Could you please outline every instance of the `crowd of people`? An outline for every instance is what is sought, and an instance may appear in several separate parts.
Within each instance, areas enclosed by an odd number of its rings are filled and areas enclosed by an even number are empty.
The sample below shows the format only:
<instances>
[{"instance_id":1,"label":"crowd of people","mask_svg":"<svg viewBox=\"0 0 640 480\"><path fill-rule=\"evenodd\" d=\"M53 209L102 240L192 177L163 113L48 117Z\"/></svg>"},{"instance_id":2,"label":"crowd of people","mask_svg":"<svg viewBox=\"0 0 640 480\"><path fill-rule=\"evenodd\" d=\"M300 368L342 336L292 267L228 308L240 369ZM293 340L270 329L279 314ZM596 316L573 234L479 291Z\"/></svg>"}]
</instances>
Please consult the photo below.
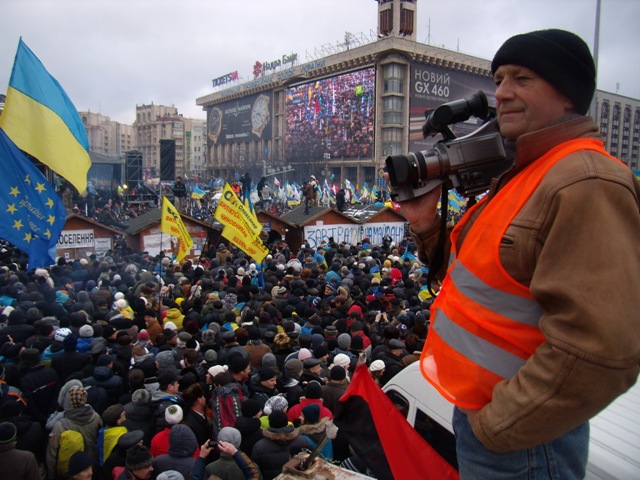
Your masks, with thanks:
<instances>
[{"instance_id":1,"label":"crowd of people","mask_svg":"<svg viewBox=\"0 0 640 480\"><path fill-rule=\"evenodd\" d=\"M417 357L427 334L430 299L425 288L425 270L405 254L408 244L371 245L367 239L356 245L337 244L331 239L314 248L305 247L293 254L285 243L273 245L263 264L256 265L240 251L222 244L192 262L174 263L170 258L125 250L69 261L61 259L52 267L28 272L5 257L0 272L0 458L4 466L20 460L13 479L97 478L103 479L186 478L274 478L295 453L314 450L340 409L339 397L345 392L360 356L364 356L376 381L381 385ZM324 459L360 471L363 463L350 452L348 438L339 435L321 448Z\"/></svg>"}]
</instances>

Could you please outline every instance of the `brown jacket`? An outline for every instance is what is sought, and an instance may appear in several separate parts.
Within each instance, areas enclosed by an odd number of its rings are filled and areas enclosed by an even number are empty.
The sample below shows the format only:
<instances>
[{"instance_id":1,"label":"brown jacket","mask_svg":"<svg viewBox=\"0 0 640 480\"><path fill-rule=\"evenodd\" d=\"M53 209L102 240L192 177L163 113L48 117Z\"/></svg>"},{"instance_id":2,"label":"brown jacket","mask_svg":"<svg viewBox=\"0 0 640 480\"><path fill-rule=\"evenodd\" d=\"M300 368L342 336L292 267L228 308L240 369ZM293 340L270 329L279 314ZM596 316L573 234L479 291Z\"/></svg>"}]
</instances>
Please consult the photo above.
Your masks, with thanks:
<instances>
[{"instance_id":1,"label":"brown jacket","mask_svg":"<svg viewBox=\"0 0 640 480\"><path fill-rule=\"evenodd\" d=\"M515 376L496 385L491 402L481 410L474 432L487 449L506 451L527 448L555 439L593 417L633 385L640 371L640 322L635 299L640 286L640 186L630 170L594 151L580 151L566 157L551 169L506 231L500 252L500 260L506 271L517 281L527 286L544 311L538 324L546 340ZM558 144L571 139L597 137L597 128L589 117L581 117L520 137L516 144L517 158L516 171L530 163ZM423 258L436 245L439 222L435 222L431 229L421 235L414 234ZM492 188L491 195L514 174L508 172ZM457 249L464 245L465 231Z\"/></svg>"}]
</instances>

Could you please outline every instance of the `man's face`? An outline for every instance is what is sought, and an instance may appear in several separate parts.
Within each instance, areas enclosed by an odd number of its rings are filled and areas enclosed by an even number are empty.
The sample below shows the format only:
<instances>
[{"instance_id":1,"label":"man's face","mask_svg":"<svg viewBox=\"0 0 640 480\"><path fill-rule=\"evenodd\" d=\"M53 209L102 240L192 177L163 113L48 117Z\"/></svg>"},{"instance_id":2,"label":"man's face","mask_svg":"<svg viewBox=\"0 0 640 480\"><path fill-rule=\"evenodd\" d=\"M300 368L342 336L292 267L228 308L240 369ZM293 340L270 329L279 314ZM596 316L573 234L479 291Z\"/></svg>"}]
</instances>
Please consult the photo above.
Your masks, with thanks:
<instances>
[{"instance_id":1,"label":"man's face","mask_svg":"<svg viewBox=\"0 0 640 480\"><path fill-rule=\"evenodd\" d=\"M498 122L502 136L508 139L515 140L520 136L540 129L555 121L564 117L573 111L572 102L548 82L528 68L516 65L501 65L493 76L496 84L496 105Z\"/></svg>"},{"instance_id":2,"label":"man's face","mask_svg":"<svg viewBox=\"0 0 640 480\"><path fill-rule=\"evenodd\" d=\"M72 477L73 480L91 480L93 473L92 467L91 466L86 469Z\"/></svg>"},{"instance_id":3,"label":"man's face","mask_svg":"<svg viewBox=\"0 0 640 480\"><path fill-rule=\"evenodd\" d=\"M178 393L179 391L179 382L177 381L175 381L173 382L167 386L166 392L174 395Z\"/></svg>"},{"instance_id":4,"label":"man's face","mask_svg":"<svg viewBox=\"0 0 640 480\"><path fill-rule=\"evenodd\" d=\"M134 477L143 480L150 479L152 476L153 468L154 467L151 466L137 470L133 470L132 473L136 476Z\"/></svg>"}]
</instances>

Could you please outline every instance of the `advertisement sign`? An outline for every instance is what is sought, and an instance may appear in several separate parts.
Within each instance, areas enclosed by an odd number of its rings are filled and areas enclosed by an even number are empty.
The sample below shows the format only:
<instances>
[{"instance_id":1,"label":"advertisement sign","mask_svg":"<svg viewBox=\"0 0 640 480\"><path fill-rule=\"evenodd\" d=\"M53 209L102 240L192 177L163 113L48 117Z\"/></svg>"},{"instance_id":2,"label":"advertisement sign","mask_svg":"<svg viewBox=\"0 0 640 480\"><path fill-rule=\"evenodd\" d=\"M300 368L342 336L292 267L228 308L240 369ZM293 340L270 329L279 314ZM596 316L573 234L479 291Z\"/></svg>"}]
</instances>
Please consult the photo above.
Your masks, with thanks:
<instances>
[{"instance_id":1,"label":"advertisement sign","mask_svg":"<svg viewBox=\"0 0 640 480\"><path fill-rule=\"evenodd\" d=\"M57 248L65 249L74 248L94 248L95 244L94 233L94 229L88 229L86 230L63 230L61 233L57 243Z\"/></svg>"},{"instance_id":2,"label":"advertisement sign","mask_svg":"<svg viewBox=\"0 0 640 480\"><path fill-rule=\"evenodd\" d=\"M213 87L215 87L220 86L232 81L237 80L238 80L239 76L237 69L236 71L227 74L212 80Z\"/></svg>"},{"instance_id":3,"label":"advertisement sign","mask_svg":"<svg viewBox=\"0 0 640 480\"><path fill-rule=\"evenodd\" d=\"M372 67L335 76L288 88L286 94L286 116L285 157L288 162L305 162L333 158L337 159L372 158L374 145L375 98L375 68Z\"/></svg>"},{"instance_id":4,"label":"advertisement sign","mask_svg":"<svg viewBox=\"0 0 640 480\"><path fill-rule=\"evenodd\" d=\"M400 243L404 237L404 222L392 222L388 223L370 223L361 225L347 224L317 225L304 226L304 235L311 248L316 248L324 240L328 241L329 237L333 237L334 241L337 243L343 242L349 244L354 245L366 238L368 238L372 244L382 244L384 236L389 235L395 243Z\"/></svg>"},{"instance_id":5,"label":"advertisement sign","mask_svg":"<svg viewBox=\"0 0 640 480\"><path fill-rule=\"evenodd\" d=\"M425 120L425 111L430 111L441 104L466 98L480 90L484 91L489 101L489 105L495 105L495 85L493 79L489 77L483 77L465 72L455 71L431 65L415 64L411 64L410 78L410 126L409 151L413 152L424 150L443 137L439 136L423 140L422 127ZM482 122L474 117L467 122L458 124L452 129L456 136L465 135L476 129Z\"/></svg>"},{"instance_id":6,"label":"advertisement sign","mask_svg":"<svg viewBox=\"0 0 640 480\"><path fill-rule=\"evenodd\" d=\"M272 133L272 94L268 92L246 97L217 105L209 109L207 113L208 123L208 133L209 145L224 144L269 139Z\"/></svg>"}]
</instances>

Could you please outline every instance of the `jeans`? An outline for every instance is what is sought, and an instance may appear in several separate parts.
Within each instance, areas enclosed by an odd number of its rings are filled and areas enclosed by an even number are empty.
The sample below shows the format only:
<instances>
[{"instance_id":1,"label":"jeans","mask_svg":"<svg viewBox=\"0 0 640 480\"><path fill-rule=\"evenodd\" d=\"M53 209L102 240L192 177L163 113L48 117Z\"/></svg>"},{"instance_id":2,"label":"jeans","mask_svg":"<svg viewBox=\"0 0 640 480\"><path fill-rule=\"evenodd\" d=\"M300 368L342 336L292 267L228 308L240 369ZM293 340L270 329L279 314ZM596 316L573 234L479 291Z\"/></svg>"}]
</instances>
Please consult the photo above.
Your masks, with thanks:
<instances>
[{"instance_id":1,"label":"jeans","mask_svg":"<svg viewBox=\"0 0 640 480\"><path fill-rule=\"evenodd\" d=\"M528 449L499 453L488 450L477 440L464 413L455 407L452 422L456 438L456 448L461 480L507 480L571 480L584 478L588 454L589 438L589 423L585 423L553 441Z\"/></svg>"}]
</instances>

